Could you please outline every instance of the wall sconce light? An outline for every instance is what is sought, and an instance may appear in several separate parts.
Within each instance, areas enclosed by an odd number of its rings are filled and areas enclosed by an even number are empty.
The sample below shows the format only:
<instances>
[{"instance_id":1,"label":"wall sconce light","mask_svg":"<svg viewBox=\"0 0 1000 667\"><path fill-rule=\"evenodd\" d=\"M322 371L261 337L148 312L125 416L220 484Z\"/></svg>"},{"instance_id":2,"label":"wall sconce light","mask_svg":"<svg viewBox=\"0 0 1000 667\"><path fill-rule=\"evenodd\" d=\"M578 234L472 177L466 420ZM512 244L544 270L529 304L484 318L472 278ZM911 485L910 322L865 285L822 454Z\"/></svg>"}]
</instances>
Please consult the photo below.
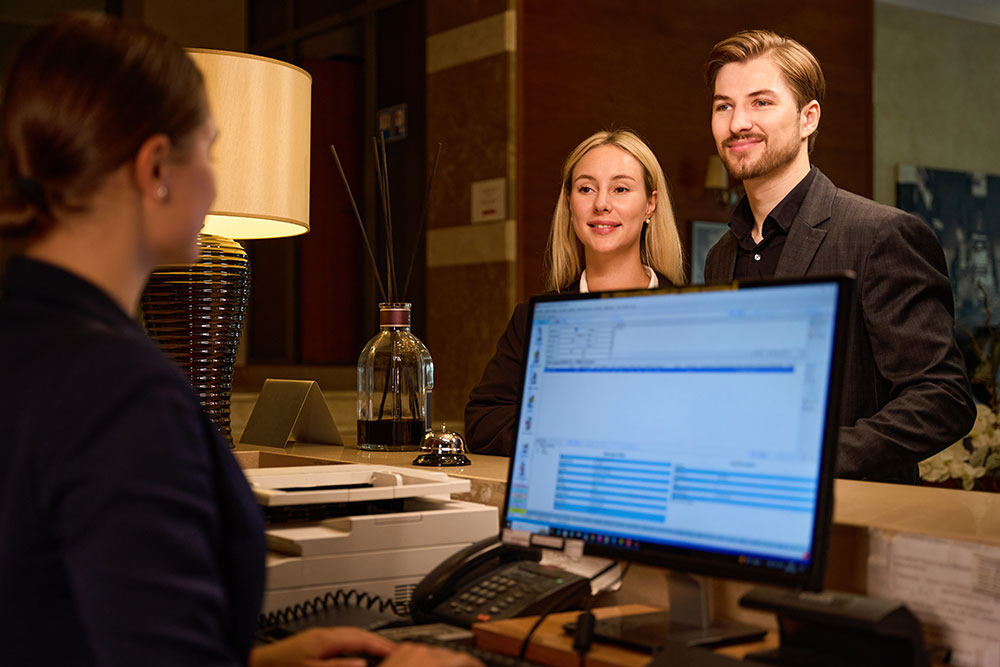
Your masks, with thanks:
<instances>
[{"instance_id":1,"label":"wall sconce light","mask_svg":"<svg viewBox=\"0 0 1000 667\"><path fill-rule=\"evenodd\" d=\"M213 150L217 193L199 238L199 256L195 264L157 267L140 299L147 331L166 353L186 372L206 412L232 447L230 419L231 382L250 288L248 256L236 239L274 238L303 234L309 230L311 75L288 63L243 53L188 49L203 74L209 103L221 133Z\"/></svg>"},{"instance_id":2,"label":"wall sconce light","mask_svg":"<svg viewBox=\"0 0 1000 667\"><path fill-rule=\"evenodd\" d=\"M705 181L705 189L712 192L717 203L721 206L730 207L735 205L742 195L742 186L731 187L728 172L721 159L718 155L711 155L708 160Z\"/></svg>"}]
</instances>

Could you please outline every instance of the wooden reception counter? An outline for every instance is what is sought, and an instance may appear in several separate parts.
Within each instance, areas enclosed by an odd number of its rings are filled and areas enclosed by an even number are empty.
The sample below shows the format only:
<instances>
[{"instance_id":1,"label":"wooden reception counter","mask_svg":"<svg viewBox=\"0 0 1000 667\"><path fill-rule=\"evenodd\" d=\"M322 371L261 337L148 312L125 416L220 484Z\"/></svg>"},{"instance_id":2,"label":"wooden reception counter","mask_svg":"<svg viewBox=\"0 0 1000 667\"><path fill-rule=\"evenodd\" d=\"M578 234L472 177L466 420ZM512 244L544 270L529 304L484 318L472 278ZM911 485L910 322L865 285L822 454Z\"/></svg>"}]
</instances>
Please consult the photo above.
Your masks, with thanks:
<instances>
[{"instance_id":1,"label":"wooden reception counter","mask_svg":"<svg viewBox=\"0 0 1000 667\"><path fill-rule=\"evenodd\" d=\"M875 528L1000 546L1000 494L948 489L842 480L836 480L834 520L828 578L829 587L854 592L863 592L865 587L869 529ZM292 443L283 449L238 445L237 452L263 451L339 463L372 463L409 467L419 452L370 452L361 450L352 444L341 446ZM502 508L509 469L508 457L470 454L471 466L434 468L472 481L471 499Z\"/></svg>"},{"instance_id":2,"label":"wooden reception counter","mask_svg":"<svg viewBox=\"0 0 1000 667\"><path fill-rule=\"evenodd\" d=\"M826 589L867 593L872 534L915 534L973 544L1000 546L1000 494L842 480L835 481L835 507L826 581ZM281 450L243 445L237 446L237 453L244 465L259 455L263 465L274 465L285 456L304 457L285 460L284 464L323 461L334 463L371 463L410 467L418 452L366 452L352 445L340 446L293 443ZM470 454L471 466L437 469L471 481L471 492L462 498L502 507L508 475L509 459L505 457ZM620 591L604 600L604 604L644 604L663 606L668 601L666 572L657 568L635 566ZM719 581L714 588L714 601L717 612L724 616L774 628L773 616L738 607L738 599L752 586L739 582Z\"/></svg>"}]
</instances>

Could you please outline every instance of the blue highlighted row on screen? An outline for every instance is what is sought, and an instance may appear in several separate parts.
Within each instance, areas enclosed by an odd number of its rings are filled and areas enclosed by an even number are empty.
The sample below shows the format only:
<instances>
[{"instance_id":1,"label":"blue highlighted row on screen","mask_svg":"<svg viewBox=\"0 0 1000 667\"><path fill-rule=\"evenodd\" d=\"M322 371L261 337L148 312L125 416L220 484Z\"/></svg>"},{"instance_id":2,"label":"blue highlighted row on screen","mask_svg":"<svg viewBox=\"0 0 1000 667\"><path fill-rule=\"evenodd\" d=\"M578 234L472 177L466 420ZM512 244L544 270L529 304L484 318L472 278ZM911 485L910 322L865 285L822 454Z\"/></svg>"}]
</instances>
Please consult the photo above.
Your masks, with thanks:
<instances>
[{"instance_id":1,"label":"blue highlighted row on screen","mask_svg":"<svg viewBox=\"0 0 1000 667\"><path fill-rule=\"evenodd\" d=\"M801 501L805 500L812 501L813 495L807 490L790 489L765 485L757 485L746 487L742 486L734 488L730 485L721 485L707 486L703 484L692 483L688 481L678 480L673 487L675 491L708 492L722 494L763 497L796 501Z\"/></svg>"},{"instance_id":2,"label":"blue highlighted row on screen","mask_svg":"<svg viewBox=\"0 0 1000 667\"><path fill-rule=\"evenodd\" d=\"M754 507L796 512L812 511L813 503L811 498L803 499L761 494L742 493L727 495L714 491L677 488L670 496L671 503L681 501ZM622 517L641 518L630 514L621 514L616 508L660 509L662 505L653 506L624 499L621 495L602 496L598 495L581 496L558 490L554 498L556 509L586 511L600 515ZM565 499L587 503L587 509L583 510L561 503ZM645 515L645 520L664 521L666 507L662 506L665 512L661 515Z\"/></svg>"},{"instance_id":3,"label":"blue highlighted row on screen","mask_svg":"<svg viewBox=\"0 0 1000 667\"><path fill-rule=\"evenodd\" d=\"M671 470L650 470L639 467L635 467L639 464L630 462L628 464L618 461L609 461L605 463L577 463L561 460L559 464L559 471L565 471L595 472L599 471L602 473L606 471L640 473L646 475L669 477Z\"/></svg>"},{"instance_id":4,"label":"blue highlighted row on screen","mask_svg":"<svg viewBox=\"0 0 1000 667\"><path fill-rule=\"evenodd\" d=\"M704 496L687 492L689 493L675 493L672 497L672 501L688 501L706 503L712 503L734 505L745 507L754 507L799 512L812 512L812 502L804 506L790 505L786 503L776 504L777 503L754 502L743 500L715 497Z\"/></svg>"},{"instance_id":5,"label":"blue highlighted row on screen","mask_svg":"<svg viewBox=\"0 0 1000 667\"><path fill-rule=\"evenodd\" d=\"M719 476L729 478L741 478L774 480L787 481L812 485L815 481L813 478L790 475L779 475L751 472L736 472L694 468L683 466L677 466L676 471L677 475L698 475Z\"/></svg>"},{"instance_id":6,"label":"blue highlighted row on screen","mask_svg":"<svg viewBox=\"0 0 1000 667\"><path fill-rule=\"evenodd\" d=\"M707 367L604 367L600 366L588 367L556 367L546 366L543 372L550 373L682 373L794 373L794 366L729 366Z\"/></svg>"},{"instance_id":7,"label":"blue highlighted row on screen","mask_svg":"<svg viewBox=\"0 0 1000 667\"><path fill-rule=\"evenodd\" d=\"M664 497L661 489L649 489L658 492L654 495L622 492L617 489L628 489L632 491L638 490L634 488L618 485L603 485L582 486L565 481L559 480L556 487L556 492L565 491L575 493L597 492L605 488L610 487L614 488L614 496L608 497L621 498L629 498L641 500L658 500Z\"/></svg>"},{"instance_id":8,"label":"blue highlighted row on screen","mask_svg":"<svg viewBox=\"0 0 1000 667\"><path fill-rule=\"evenodd\" d=\"M669 478L658 479L649 477L639 477L624 475L613 474L609 473L602 473L602 479L608 479L612 480L663 484L669 480ZM596 482L592 476L570 473L572 472L559 472L559 478L575 479L579 481L586 480L593 480Z\"/></svg>"},{"instance_id":9,"label":"blue highlighted row on screen","mask_svg":"<svg viewBox=\"0 0 1000 667\"><path fill-rule=\"evenodd\" d=\"M665 519L665 514L653 514L620 510L613 510L605 508L599 508L592 505L577 505L556 501L553 506L556 510L590 513L595 513L603 516L619 518L637 519L644 521L650 521L663 522Z\"/></svg>"},{"instance_id":10,"label":"blue highlighted row on screen","mask_svg":"<svg viewBox=\"0 0 1000 667\"><path fill-rule=\"evenodd\" d=\"M615 458L595 457L567 454L560 454L560 462L592 462L601 466L608 465L623 464L640 465L644 467L650 466L657 467L672 467L674 463L668 462L642 460L630 460Z\"/></svg>"}]
</instances>

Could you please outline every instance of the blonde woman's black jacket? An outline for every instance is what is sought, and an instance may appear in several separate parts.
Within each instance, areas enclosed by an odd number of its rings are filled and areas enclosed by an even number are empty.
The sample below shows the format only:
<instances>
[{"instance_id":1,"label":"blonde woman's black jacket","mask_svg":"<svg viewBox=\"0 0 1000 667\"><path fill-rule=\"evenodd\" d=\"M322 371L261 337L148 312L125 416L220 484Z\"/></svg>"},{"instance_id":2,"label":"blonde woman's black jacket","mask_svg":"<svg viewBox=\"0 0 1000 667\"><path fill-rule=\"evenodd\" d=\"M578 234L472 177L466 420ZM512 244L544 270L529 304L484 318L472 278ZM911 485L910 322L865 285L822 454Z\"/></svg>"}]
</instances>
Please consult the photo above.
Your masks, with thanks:
<instances>
[{"instance_id":1,"label":"blonde woman's black jacket","mask_svg":"<svg viewBox=\"0 0 1000 667\"><path fill-rule=\"evenodd\" d=\"M516 306L505 330L497 342L496 353L486 366L481 381L471 392L465 411L466 442L470 451L483 454L510 455L513 450L513 442L516 429L515 423L524 363L524 344L528 327L529 302L522 302ZM672 285L670 280L657 272L656 276L660 286ZM564 293L579 293L579 279L566 289Z\"/></svg>"}]
</instances>

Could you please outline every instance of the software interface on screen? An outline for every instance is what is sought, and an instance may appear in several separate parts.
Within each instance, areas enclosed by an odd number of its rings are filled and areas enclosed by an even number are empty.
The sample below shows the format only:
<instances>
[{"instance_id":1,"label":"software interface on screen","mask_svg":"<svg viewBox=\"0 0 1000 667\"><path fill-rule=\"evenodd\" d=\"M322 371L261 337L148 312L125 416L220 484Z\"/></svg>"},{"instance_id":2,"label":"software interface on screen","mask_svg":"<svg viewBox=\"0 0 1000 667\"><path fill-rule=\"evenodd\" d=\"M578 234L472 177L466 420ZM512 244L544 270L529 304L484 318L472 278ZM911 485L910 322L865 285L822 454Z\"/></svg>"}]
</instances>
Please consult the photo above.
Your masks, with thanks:
<instances>
[{"instance_id":1,"label":"software interface on screen","mask_svg":"<svg viewBox=\"0 0 1000 667\"><path fill-rule=\"evenodd\" d=\"M829 385L838 285L825 283L745 289L538 302L534 309L506 519L507 530L566 537L627 549L656 544L738 555L748 563L796 571L809 566Z\"/></svg>"}]
</instances>

